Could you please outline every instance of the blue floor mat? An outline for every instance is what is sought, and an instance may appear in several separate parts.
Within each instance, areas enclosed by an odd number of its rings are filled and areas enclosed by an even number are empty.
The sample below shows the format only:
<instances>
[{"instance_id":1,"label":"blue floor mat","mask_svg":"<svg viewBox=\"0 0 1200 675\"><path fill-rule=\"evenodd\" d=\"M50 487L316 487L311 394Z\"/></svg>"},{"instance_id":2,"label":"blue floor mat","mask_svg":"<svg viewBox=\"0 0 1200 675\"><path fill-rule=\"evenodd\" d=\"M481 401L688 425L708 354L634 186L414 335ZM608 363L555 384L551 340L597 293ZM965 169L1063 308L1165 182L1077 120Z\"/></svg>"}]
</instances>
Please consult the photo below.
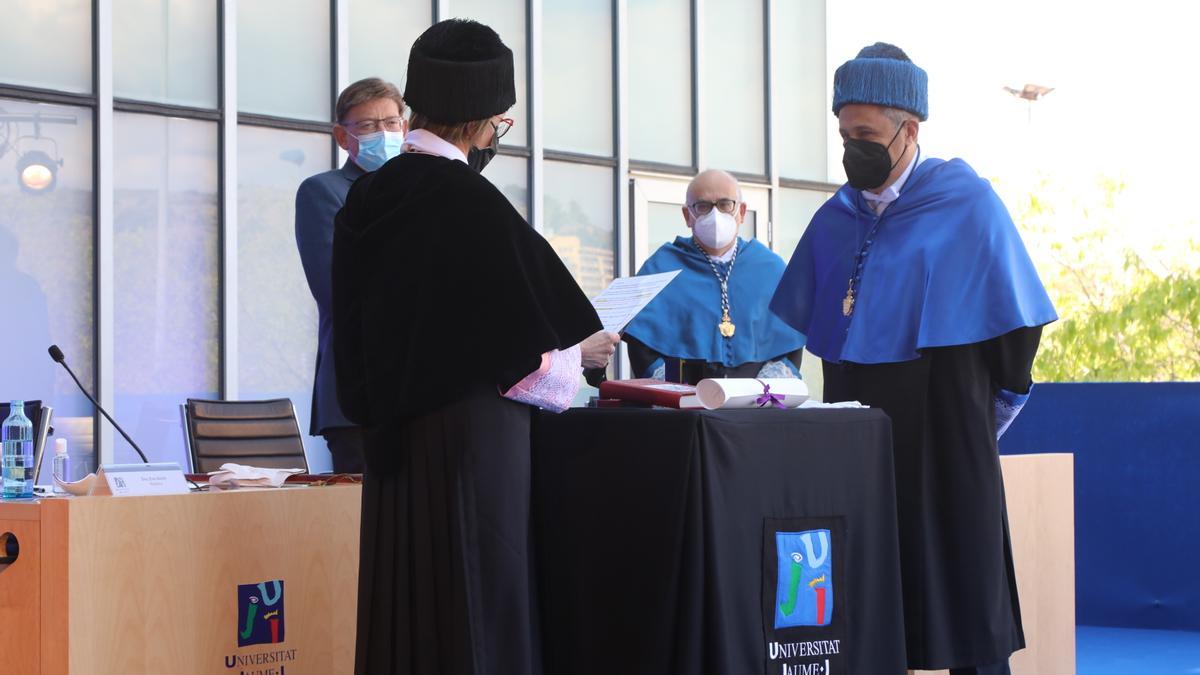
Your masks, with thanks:
<instances>
[{"instance_id":1,"label":"blue floor mat","mask_svg":"<svg viewBox=\"0 0 1200 675\"><path fill-rule=\"evenodd\" d=\"M1200 633L1190 632L1083 626L1077 626L1077 675L1200 675Z\"/></svg>"}]
</instances>

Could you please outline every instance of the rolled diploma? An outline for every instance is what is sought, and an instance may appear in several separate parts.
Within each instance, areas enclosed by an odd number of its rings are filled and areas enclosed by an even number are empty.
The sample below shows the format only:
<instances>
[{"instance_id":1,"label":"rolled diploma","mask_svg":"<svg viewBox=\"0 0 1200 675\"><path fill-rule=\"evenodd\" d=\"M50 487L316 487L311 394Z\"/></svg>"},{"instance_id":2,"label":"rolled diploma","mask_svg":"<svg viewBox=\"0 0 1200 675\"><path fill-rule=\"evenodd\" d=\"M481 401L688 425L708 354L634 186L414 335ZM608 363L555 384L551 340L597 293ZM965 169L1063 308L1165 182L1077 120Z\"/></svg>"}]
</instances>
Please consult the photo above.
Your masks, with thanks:
<instances>
[{"instance_id":1,"label":"rolled diploma","mask_svg":"<svg viewBox=\"0 0 1200 675\"><path fill-rule=\"evenodd\" d=\"M796 378L715 378L700 381L697 386L697 396L700 402L706 409L731 408L746 408L761 407L756 401L764 395L764 385L769 385L771 394L783 396L782 403L787 408L797 407L809 398L808 388L803 380ZM770 402L762 407L777 407Z\"/></svg>"}]
</instances>

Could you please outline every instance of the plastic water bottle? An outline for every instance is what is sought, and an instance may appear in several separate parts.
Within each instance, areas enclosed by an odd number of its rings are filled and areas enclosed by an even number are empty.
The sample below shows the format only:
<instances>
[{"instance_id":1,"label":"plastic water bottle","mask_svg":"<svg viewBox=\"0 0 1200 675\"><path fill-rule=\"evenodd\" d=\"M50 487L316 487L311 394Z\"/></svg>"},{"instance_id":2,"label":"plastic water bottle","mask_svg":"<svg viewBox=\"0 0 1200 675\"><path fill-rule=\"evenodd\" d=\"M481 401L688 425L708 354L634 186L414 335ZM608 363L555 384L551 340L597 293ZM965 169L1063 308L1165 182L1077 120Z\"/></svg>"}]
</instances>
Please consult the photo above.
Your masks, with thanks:
<instances>
[{"instance_id":1,"label":"plastic water bottle","mask_svg":"<svg viewBox=\"0 0 1200 675\"><path fill-rule=\"evenodd\" d=\"M2 452L0 452L0 475L2 475L3 489L1 496L6 499L17 498L32 498L34 481L33 430L31 421L24 415L24 401L15 400L10 403L10 414L0 429L0 440L2 440Z\"/></svg>"},{"instance_id":2,"label":"plastic water bottle","mask_svg":"<svg viewBox=\"0 0 1200 675\"><path fill-rule=\"evenodd\" d=\"M55 452L53 460L52 471L53 477L62 483L71 482L72 477L70 473L70 462L67 450L67 439L60 437L55 440ZM56 494L66 494L56 481L53 486L53 492Z\"/></svg>"}]
</instances>

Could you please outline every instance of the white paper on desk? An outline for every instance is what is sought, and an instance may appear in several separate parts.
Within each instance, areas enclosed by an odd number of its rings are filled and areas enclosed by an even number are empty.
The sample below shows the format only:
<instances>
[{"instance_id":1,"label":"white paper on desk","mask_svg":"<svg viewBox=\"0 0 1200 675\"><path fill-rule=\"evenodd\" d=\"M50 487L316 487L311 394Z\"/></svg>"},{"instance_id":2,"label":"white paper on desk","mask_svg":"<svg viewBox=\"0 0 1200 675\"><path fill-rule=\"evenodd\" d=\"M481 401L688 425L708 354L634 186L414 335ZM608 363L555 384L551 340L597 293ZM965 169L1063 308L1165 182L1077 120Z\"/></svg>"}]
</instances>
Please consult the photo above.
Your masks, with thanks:
<instances>
[{"instance_id":1,"label":"white paper on desk","mask_svg":"<svg viewBox=\"0 0 1200 675\"><path fill-rule=\"evenodd\" d=\"M776 407L773 403L759 404L758 399L764 395L764 388L769 387L769 394L781 396L780 404L788 408L794 408L808 400L809 392L805 382L797 378L714 378L701 380L697 385L697 396L700 402L706 409L733 408Z\"/></svg>"},{"instance_id":2,"label":"white paper on desk","mask_svg":"<svg viewBox=\"0 0 1200 675\"><path fill-rule=\"evenodd\" d=\"M225 489L232 487L281 487L290 475L304 473L302 468L280 469L257 467L242 465L234 463L221 464L219 471L209 472L209 484L214 487Z\"/></svg>"},{"instance_id":3,"label":"white paper on desk","mask_svg":"<svg viewBox=\"0 0 1200 675\"><path fill-rule=\"evenodd\" d=\"M591 301L606 331L619 332L680 273L680 269L669 272L641 276L627 277L616 279L605 289Z\"/></svg>"},{"instance_id":4,"label":"white paper on desk","mask_svg":"<svg viewBox=\"0 0 1200 675\"><path fill-rule=\"evenodd\" d=\"M844 409L848 408L853 409L863 409L868 407L857 401L828 402L828 403L811 400L808 400L798 407L805 409Z\"/></svg>"}]
</instances>

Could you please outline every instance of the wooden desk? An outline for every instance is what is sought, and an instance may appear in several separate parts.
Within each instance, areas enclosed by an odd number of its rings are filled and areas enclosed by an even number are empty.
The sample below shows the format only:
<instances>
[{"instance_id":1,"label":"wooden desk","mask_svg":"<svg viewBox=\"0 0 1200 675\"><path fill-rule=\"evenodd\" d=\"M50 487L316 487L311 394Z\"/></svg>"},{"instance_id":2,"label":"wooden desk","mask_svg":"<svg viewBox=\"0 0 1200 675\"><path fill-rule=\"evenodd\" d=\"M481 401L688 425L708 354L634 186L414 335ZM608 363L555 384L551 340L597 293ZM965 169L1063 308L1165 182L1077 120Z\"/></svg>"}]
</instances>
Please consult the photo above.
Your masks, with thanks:
<instances>
[{"instance_id":1,"label":"wooden desk","mask_svg":"<svg viewBox=\"0 0 1200 675\"><path fill-rule=\"evenodd\" d=\"M83 497L0 503L0 535L11 532L21 542L19 559L0 571L0 650L5 674L127 675L134 673L257 673L283 675L353 673L361 488L351 485L145 497ZM276 644L256 644L239 648L241 586L277 580L283 581L283 640ZM263 615L275 588L269 583L263 603Z\"/></svg>"}]
</instances>

